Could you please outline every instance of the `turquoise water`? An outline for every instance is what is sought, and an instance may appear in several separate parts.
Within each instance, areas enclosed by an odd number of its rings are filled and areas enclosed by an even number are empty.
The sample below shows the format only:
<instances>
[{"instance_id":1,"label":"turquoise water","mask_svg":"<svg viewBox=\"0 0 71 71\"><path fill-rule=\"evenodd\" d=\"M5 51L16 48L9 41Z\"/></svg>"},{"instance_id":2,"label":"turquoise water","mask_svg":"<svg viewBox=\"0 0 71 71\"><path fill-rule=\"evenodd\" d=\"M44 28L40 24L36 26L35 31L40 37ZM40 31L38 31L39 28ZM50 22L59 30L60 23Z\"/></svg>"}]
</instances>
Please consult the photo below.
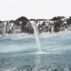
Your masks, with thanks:
<instances>
[{"instance_id":1,"label":"turquoise water","mask_svg":"<svg viewBox=\"0 0 71 71\"><path fill-rule=\"evenodd\" d=\"M43 68L43 70L47 70L49 71L49 69L54 68L52 69L57 69L59 71L63 71L64 67L67 65L70 70L71 70L71 33L65 33L65 34L53 36L51 37L40 37L41 49L44 52L46 52L46 54L36 54L34 53L38 51L38 50L35 39L34 35L33 37L18 39L18 37L14 37L13 40L10 36L10 38L6 37L8 38L4 37L6 38L3 37L0 37L0 69L11 69L15 68L19 69L23 71L23 69L29 71L33 71L36 67L42 70ZM17 39L14 39L15 38Z\"/></svg>"}]
</instances>

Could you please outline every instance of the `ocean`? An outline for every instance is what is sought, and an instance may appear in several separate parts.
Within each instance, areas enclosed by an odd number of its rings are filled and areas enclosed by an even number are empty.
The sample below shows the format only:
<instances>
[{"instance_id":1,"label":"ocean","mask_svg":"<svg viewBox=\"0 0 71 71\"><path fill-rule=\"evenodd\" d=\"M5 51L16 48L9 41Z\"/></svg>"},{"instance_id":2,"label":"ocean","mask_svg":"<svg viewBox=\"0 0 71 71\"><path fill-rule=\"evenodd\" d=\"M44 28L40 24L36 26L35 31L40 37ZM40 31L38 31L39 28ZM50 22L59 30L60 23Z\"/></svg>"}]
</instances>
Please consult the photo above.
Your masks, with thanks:
<instances>
[{"instance_id":1,"label":"ocean","mask_svg":"<svg viewBox=\"0 0 71 71\"><path fill-rule=\"evenodd\" d=\"M59 33L54 34L54 32L52 35L52 32L49 36L49 34L43 34L39 37L41 46L41 51L44 53L36 53L39 52L38 47L36 43L34 35L32 36L28 35L28 37L23 35L24 36L10 36L0 37L0 71L66 71L64 70L69 71L71 71L71 31L67 32L69 31L65 32Z\"/></svg>"}]
</instances>

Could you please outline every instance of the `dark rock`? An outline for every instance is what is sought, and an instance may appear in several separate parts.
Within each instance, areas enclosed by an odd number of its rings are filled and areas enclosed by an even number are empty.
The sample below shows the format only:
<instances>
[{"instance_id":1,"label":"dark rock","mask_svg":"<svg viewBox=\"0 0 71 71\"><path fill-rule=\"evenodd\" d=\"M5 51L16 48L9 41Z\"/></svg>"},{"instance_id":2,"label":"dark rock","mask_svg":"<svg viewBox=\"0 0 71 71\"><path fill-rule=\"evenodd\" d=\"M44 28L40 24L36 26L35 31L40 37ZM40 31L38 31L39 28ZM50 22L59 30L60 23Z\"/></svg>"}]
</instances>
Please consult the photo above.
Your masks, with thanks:
<instances>
[{"instance_id":1,"label":"dark rock","mask_svg":"<svg viewBox=\"0 0 71 71\"><path fill-rule=\"evenodd\" d=\"M66 18L63 16L56 16L58 17L53 17L51 20L55 21L60 20L63 18Z\"/></svg>"},{"instance_id":2,"label":"dark rock","mask_svg":"<svg viewBox=\"0 0 71 71\"><path fill-rule=\"evenodd\" d=\"M25 17L22 17L18 18L15 22L16 25L20 27L21 31L21 32L30 33L30 34L34 32L30 22L29 19L28 19Z\"/></svg>"},{"instance_id":3,"label":"dark rock","mask_svg":"<svg viewBox=\"0 0 71 71\"><path fill-rule=\"evenodd\" d=\"M67 18L67 25L70 26L71 24L71 18L70 16L68 20Z\"/></svg>"},{"instance_id":4,"label":"dark rock","mask_svg":"<svg viewBox=\"0 0 71 71\"><path fill-rule=\"evenodd\" d=\"M61 28L62 24L62 22L63 21L59 20L55 22L54 25L54 32L59 32Z\"/></svg>"}]
</instances>

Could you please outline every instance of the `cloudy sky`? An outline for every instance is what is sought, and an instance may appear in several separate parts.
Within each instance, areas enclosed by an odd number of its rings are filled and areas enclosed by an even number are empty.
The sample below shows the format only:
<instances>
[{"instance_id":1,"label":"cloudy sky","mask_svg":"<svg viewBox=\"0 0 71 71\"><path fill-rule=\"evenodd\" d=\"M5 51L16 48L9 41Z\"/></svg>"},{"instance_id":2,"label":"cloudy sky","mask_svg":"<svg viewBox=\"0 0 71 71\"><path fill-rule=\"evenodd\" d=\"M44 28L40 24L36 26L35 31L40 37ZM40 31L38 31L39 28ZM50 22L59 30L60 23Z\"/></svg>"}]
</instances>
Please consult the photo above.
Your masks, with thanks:
<instances>
[{"instance_id":1,"label":"cloudy sky","mask_svg":"<svg viewBox=\"0 0 71 71\"><path fill-rule=\"evenodd\" d=\"M15 19L21 16L26 16L28 18L52 18L54 16L71 16L71 7L70 9L71 5L71 0L0 0L0 20L8 20Z\"/></svg>"}]
</instances>

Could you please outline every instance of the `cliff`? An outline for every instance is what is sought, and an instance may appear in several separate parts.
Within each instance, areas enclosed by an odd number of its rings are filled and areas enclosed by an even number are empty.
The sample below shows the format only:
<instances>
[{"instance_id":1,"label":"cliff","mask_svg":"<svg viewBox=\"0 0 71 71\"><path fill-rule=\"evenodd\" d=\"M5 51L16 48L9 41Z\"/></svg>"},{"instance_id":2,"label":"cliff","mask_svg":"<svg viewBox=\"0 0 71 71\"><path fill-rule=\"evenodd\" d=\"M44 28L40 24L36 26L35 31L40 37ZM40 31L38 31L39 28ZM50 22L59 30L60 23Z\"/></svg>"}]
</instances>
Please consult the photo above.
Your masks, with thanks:
<instances>
[{"instance_id":1,"label":"cliff","mask_svg":"<svg viewBox=\"0 0 71 71\"><path fill-rule=\"evenodd\" d=\"M33 21L37 26L37 30L38 28L39 33L48 32L53 33L51 32L56 32L56 33L60 31L63 31L67 29L67 30L71 30L71 17L67 18L63 16L60 16L54 17L51 19L29 19L23 16L19 18L18 18L15 20L4 21L0 21L0 34L5 34L5 33L9 34L16 33L24 33L33 34L34 32L34 30L31 24Z\"/></svg>"}]
</instances>

